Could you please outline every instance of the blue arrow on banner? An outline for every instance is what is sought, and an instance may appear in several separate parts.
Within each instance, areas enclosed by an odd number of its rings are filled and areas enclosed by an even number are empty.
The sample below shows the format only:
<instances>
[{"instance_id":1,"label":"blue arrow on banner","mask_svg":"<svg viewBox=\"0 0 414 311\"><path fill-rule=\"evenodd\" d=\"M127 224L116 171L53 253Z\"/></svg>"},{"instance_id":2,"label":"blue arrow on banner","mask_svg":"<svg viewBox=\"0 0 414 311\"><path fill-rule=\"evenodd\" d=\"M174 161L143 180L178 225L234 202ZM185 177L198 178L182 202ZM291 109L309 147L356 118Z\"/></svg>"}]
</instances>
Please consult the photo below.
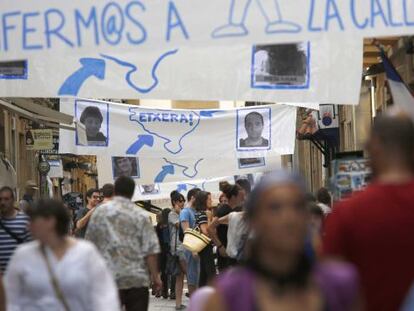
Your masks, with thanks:
<instances>
[{"instance_id":1,"label":"blue arrow on banner","mask_svg":"<svg viewBox=\"0 0 414 311\"><path fill-rule=\"evenodd\" d=\"M158 174L154 181L156 182L154 183L162 183L165 179L167 175L174 175L175 171L174 166L172 165L167 165L162 167L162 171Z\"/></svg>"},{"instance_id":2,"label":"blue arrow on banner","mask_svg":"<svg viewBox=\"0 0 414 311\"><path fill-rule=\"evenodd\" d=\"M60 95L65 95L76 96L79 92L80 89L86 80L93 76L101 80L105 79L105 67L106 69L105 61L101 59L91 58L81 58L80 61L82 67L67 78L63 85L61 87L58 93Z\"/></svg>"},{"instance_id":3,"label":"blue arrow on banner","mask_svg":"<svg viewBox=\"0 0 414 311\"><path fill-rule=\"evenodd\" d=\"M129 155L134 155L136 154L146 145L150 147L152 147L154 144L154 137L151 135L139 135L138 138L138 140L132 144L129 148L126 153Z\"/></svg>"},{"instance_id":4,"label":"blue arrow on banner","mask_svg":"<svg viewBox=\"0 0 414 311\"><path fill-rule=\"evenodd\" d=\"M210 117L210 118L214 116L215 113L223 112L220 110L203 110L201 111L200 112L200 116L205 117Z\"/></svg>"},{"instance_id":5,"label":"blue arrow on banner","mask_svg":"<svg viewBox=\"0 0 414 311\"><path fill-rule=\"evenodd\" d=\"M177 188L177 191L180 192L187 191L187 185L185 184L179 184Z\"/></svg>"}]
</instances>

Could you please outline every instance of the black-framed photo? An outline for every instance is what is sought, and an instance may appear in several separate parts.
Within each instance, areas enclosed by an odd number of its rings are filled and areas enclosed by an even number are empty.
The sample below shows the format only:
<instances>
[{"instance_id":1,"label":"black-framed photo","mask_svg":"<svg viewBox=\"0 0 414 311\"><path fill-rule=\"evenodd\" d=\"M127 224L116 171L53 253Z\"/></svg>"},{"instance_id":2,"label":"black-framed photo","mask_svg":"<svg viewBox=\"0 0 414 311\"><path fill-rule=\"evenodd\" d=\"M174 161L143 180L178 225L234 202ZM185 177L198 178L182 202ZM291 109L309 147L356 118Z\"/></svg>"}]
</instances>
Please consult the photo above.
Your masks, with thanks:
<instances>
[{"instance_id":1,"label":"black-framed photo","mask_svg":"<svg viewBox=\"0 0 414 311\"><path fill-rule=\"evenodd\" d=\"M238 159L239 169L244 169L258 167L262 167L266 165L265 163L265 159L264 157L260 157L258 158L240 158Z\"/></svg>"},{"instance_id":2,"label":"black-framed photo","mask_svg":"<svg viewBox=\"0 0 414 311\"><path fill-rule=\"evenodd\" d=\"M303 42L299 43L280 44L264 45L257 45L253 47L252 56L251 88L264 89L308 89L310 85L310 42Z\"/></svg>"},{"instance_id":3,"label":"black-framed photo","mask_svg":"<svg viewBox=\"0 0 414 311\"><path fill-rule=\"evenodd\" d=\"M265 108L243 109L237 110L237 150L241 151L264 150L271 150L271 109L267 107Z\"/></svg>"},{"instance_id":4,"label":"black-framed photo","mask_svg":"<svg viewBox=\"0 0 414 311\"><path fill-rule=\"evenodd\" d=\"M135 157L112 157L112 165L113 175L114 179L115 179L121 176L125 176L135 178L140 178L139 159Z\"/></svg>"},{"instance_id":5,"label":"black-framed photo","mask_svg":"<svg viewBox=\"0 0 414 311\"><path fill-rule=\"evenodd\" d=\"M87 146L106 147L108 146L109 132L109 105L105 103L94 102L85 100L75 100L75 117L78 124L76 128L76 145L81 146Z\"/></svg>"},{"instance_id":6,"label":"black-framed photo","mask_svg":"<svg viewBox=\"0 0 414 311\"><path fill-rule=\"evenodd\" d=\"M141 195L155 195L160 193L160 188L159 184L151 184L147 185L140 185L139 187Z\"/></svg>"}]
</instances>

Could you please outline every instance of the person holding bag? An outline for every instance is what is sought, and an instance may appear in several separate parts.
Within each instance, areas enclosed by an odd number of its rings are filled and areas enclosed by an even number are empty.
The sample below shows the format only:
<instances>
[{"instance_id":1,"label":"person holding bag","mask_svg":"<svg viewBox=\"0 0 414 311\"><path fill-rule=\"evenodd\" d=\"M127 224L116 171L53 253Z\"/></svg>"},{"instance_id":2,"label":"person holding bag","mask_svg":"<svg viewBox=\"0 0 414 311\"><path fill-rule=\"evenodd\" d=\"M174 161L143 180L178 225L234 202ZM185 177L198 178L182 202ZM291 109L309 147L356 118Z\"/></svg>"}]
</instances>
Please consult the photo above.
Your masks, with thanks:
<instances>
[{"instance_id":1,"label":"person holding bag","mask_svg":"<svg viewBox=\"0 0 414 311\"><path fill-rule=\"evenodd\" d=\"M213 246L211 242L198 253L200 260L200 268L199 287L206 286L216 275L216 269L214 261ZM210 192L200 191L196 196L194 205L196 210L195 219L196 217L196 224L199 229L201 233L208 237L208 233L207 229L209 224L208 219L207 213L208 209L212 206L212 201Z\"/></svg>"},{"instance_id":2,"label":"person holding bag","mask_svg":"<svg viewBox=\"0 0 414 311\"><path fill-rule=\"evenodd\" d=\"M173 208L168 216L168 220L170 236L170 253L167 262L167 267L168 273L175 277L175 292L176 310L185 310L186 306L182 305L182 298L184 283L184 274L186 273L186 269L185 256L182 244L179 238L180 226L179 216L181 211L184 206L185 200L184 196L177 191L173 191L170 196Z\"/></svg>"},{"instance_id":3,"label":"person holding bag","mask_svg":"<svg viewBox=\"0 0 414 311\"><path fill-rule=\"evenodd\" d=\"M111 274L106 266L105 262L93 244L87 241L77 240L68 236L70 218L69 213L61 201L54 200L40 200L26 212L30 218L30 231L36 240L21 246L17 249L11 260L5 275L4 281L6 290L7 304L7 310L12 311L120 311L117 288Z\"/></svg>"}]
</instances>

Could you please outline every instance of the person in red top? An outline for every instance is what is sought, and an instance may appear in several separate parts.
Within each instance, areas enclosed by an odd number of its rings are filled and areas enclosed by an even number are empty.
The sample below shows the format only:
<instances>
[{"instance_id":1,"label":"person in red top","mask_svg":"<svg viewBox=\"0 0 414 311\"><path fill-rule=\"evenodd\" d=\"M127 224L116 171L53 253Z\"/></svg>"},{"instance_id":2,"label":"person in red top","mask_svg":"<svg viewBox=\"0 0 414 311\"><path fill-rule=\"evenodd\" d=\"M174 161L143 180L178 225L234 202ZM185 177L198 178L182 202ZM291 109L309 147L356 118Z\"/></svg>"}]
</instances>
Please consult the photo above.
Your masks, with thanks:
<instances>
[{"instance_id":1,"label":"person in red top","mask_svg":"<svg viewBox=\"0 0 414 311\"><path fill-rule=\"evenodd\" d=\"M334 209L333 213L329 216L325 225L324 248L324 254L329 257L341 258L354 264L360 273L365 309L369 311L392 311L399 310L414 280L414 126L411 120L403 115L378 117L375 121L368 144L368 150L371 156L374 177L373 182L367 189L338 204Z\"/></svg>"}]
</instances>

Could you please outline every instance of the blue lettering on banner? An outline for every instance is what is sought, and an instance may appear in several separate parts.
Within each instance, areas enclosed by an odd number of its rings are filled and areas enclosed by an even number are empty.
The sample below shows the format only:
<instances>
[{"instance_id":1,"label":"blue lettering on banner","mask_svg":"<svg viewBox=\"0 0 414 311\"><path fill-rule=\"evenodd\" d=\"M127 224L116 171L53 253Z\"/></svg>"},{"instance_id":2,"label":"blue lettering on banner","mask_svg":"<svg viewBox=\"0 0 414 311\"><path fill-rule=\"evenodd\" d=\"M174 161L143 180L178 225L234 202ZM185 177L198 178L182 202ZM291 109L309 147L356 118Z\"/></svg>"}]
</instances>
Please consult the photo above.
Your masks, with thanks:
<instances>
[{"instance_id":1,"label":"blue lettering on banner","mask_svg":"<svg viewBox=\"0 0 414 311\"><path fill-rule=\"evenodd\" d=\"M173 1L169 1L168 14L167 29L166 40L170 42L171 36L171 32L174 28L179 27L181 30L184 36L188 41L189 37L189 36L185 26L175 5Z\"/></svg>"},{"instance_id":2,"label":"blue lettering on banner","mask_svg":"<svg viewBox=\"0 0 414 311\"><path fill-rule=\"evenodd\" d=\"M145 28L139 21L135 19L131 12L131 10L135 5L143 11L147 10L146 9L144 5L139 1L134 1L130 3L129 3L126 8L126 17L140 30L142 34L141 35L138 39L134 39L129 31L128 33L127 31L127 37L128 41L132 44L138 45L143 43L146 41L147 37L147 32Z\"/></svg>"},{"instance_id":3,"label":"blue lettering on banner","mask_svg":"<svg viewBox=\"0 0 414 311\"><path fill-rule=\"evenodd\" d=\"M23 14L23 21L22 32L23 40L22 38L23 44L23 49L32 50L42 49L43 46L41 44L33 45L29 45L28 42L28 34L31 33L35 33L37 29L35 28L31 28L28 24L28 20L29 18L38 16L41 14L38 12L30 12L32 13L27 13Z\"/></svg>"},{"instance_id":4,"label":"blue lettering on banner","mask_svg":"<svg viewBox=\"0 0 414 311\"><path fill-rule=\"evenodd\" d=\"M125 20L122 9L118 4L114 2L110 2L104 7L102 15L101 24L101 28L105 41L111 45L115 45L119 44L122 38L122 34L125 26ZM115 12L112 11L111 8L115 8Z\"/></svg>"},{"instance_id":5,"label":"blue lettering on banner","mask_svg":"<svg viewBox=\"0 0 414 311\"><path fill-rule=\"evenodd\" d=\"M311 4L309 16L308 23L308 30L312 32L321 32L322 30L322 28L320 27L316 27L313 25L315 10L315 1L317 0L311 0Z\"/></svg>"},{"instance_id":6,"label":"blue lettering on banner","mask_svg":"<svg viewBox=\"0 0 414 311\"><path fill-rule=\"evenodd\" d=\"M66 44L70 47L74 47L74 44L68 39L64 36L62 35L60 31L64 28L65 22L65 16L60 10L54 9L50 9L45 12L45 32L47 43L47 47L51 49L51 39L52 35L56 36L57 37ZM60 21L59 25L52 29L52 27L50 24L50 15L51 15L54 14L60 19Z\"/></svg>"},{"instance_id":7,"label":"blue lettering on banner","mask_svg":"<svg viewBox=\"0 0 414 311\"><path fill-rule=\"evenodd\" d=\"M337 0L327 0L326 8L325 25L325 31L329 31L329 24L331 20L336 19L341 30L343 31L344 29L344 25L337 6L336 1Z\"/></svg>"},{"instance_id":8,"label":"blue lettering on banner","mask_svg":"<svg viewBox=\"0 0 414 311\"><path fill-rule=\"evenodd\" d=\"M79 10L75 10L75 21L77 37L77 43L79 47L83 45L82 44L81 23L85 28L89 28L92 23L93 25L94 35L95 41L95 45L99 46L99 38L98 23L96 9L95 7L91 7L93 8L90 10L88 18L86 20L82 15L82 14Z\"/></svg>"},{"instance_id":9,"label":"blue lettering on banner","mask_svg":"<svg viewBox=\"0 0 414 311\"><path fill-rule=\"evenodd\" d=\"M140 112L138 115L139 122L146 123L158 122L173 123L186 123L190 125L188 126L193 126L194 124L194 118L193 114L189 114L188 116L185 114L180 114L180 115L173 113L158 113L144 112Z\"/></svg>"},{"instance_id":10,"label":"blue lettering on banner","mask_svg":"<svg viewBox=\"0 0 414 311\"><path fill-rule=\"evenodd\" d=\"M14 25L9 25L7 22L8 17L11 17L21 15L21 12L19 11L13 11L15 12L10 12L3 15L2 18L3 37L4 45L4 50L7 51L8 51L8 31L11 30L15 29L17 27Z\"/></svg>"},{"instance_id":11,"label":"blue lettering on banner","mask_svg":"<svg viewBox=\"0 0 414 311\"><path fill-rule=\"evenodd\" d=\"M351 9L350 7L351 12L351 15L353 23L358 29L364 29L368 26L369 22L369 18L365 18L365 19L362 24L359 21L356 14L356 9L355 4L356 0L351 0L350 5L351 3Z\"/></svg>"},{"instance_id":12,"label":"blue lettering on banner","mask_svg":"<svg viewBox=\"0 0 414 311\"><path fill-rule=\"evenodd\" d=\"M393 0L387 0L388 16L389 22L392 27L399 27L404 26L403 22L395 22L393 18L393 4L390 2Z\"/></svg>"},{"instance_id":13,"label":"blue lettering on banner","mask_svg":"<svg viewBox=\"0 0 414 311\"><path fill-rule=\"evenodd\" d=\"M388 26L388 23L383 9L379 0L371 0L371 27L374 28L375 26L375 21L378 16L380 16L382 19L385 25Z\"/></svg>"},{"instance_id":14,"label":"blue lettering on banner","mask_svg":"<svg viewBox=\"0 0 414 311\"><path fill-rule=\"evenodd\" d=\"M414 26L414 21L410 21L408 16L407 1L408 0L403 0L403 5L404 19L405 25L410 26Z\"/></svg>"},{"instance_id":15,"label":"blue lettering on banner","mask_svg":"<svg viewBox=\"0 0 414 311\"><path fill-rule=\"evenodd\" d=\"M191 39L190 35L191 30L185 22L186 18L179 9L178 0L157 1L165 5L164 19L160 22L154 20L151 25L145 25L139 18L147 14L150 6L143 0L132 0L120 1L110 0L100 5L86 7L82 4L70 10L64 10L64 4L59 8L47 7L42 11L26 11L13 10L0 12L0 26L1 44L0 49L5 52L35 50L45 50L62 47L77 48L106 45L115 46L124 45L135 46L142 45L149 41L151 32L149 26L157 27L163 30L162 38L166 43ZM361 31L369 28L401 28L407 33L406 27L414 27L414 12L411 8L412 0L309 0L305 20L287 20L282 16L283 10L278 0L268 1L272 5L267 8L261 0L227 0L230 4L230 10L227 24L215 29L211 35L212 39L228 37L241 37L249 34L246 24L247 14L251 9L253 2L257 2L260 12L264 18L262 22L266 23L265 31L268 35L289 33L293 36L302 30L301 23L307 23L307 31L312 33L333 31L337 30L344 31L351 28ZM158 29L154 29L153 33L157 33Z\"/></svg>"}]
</instances>

